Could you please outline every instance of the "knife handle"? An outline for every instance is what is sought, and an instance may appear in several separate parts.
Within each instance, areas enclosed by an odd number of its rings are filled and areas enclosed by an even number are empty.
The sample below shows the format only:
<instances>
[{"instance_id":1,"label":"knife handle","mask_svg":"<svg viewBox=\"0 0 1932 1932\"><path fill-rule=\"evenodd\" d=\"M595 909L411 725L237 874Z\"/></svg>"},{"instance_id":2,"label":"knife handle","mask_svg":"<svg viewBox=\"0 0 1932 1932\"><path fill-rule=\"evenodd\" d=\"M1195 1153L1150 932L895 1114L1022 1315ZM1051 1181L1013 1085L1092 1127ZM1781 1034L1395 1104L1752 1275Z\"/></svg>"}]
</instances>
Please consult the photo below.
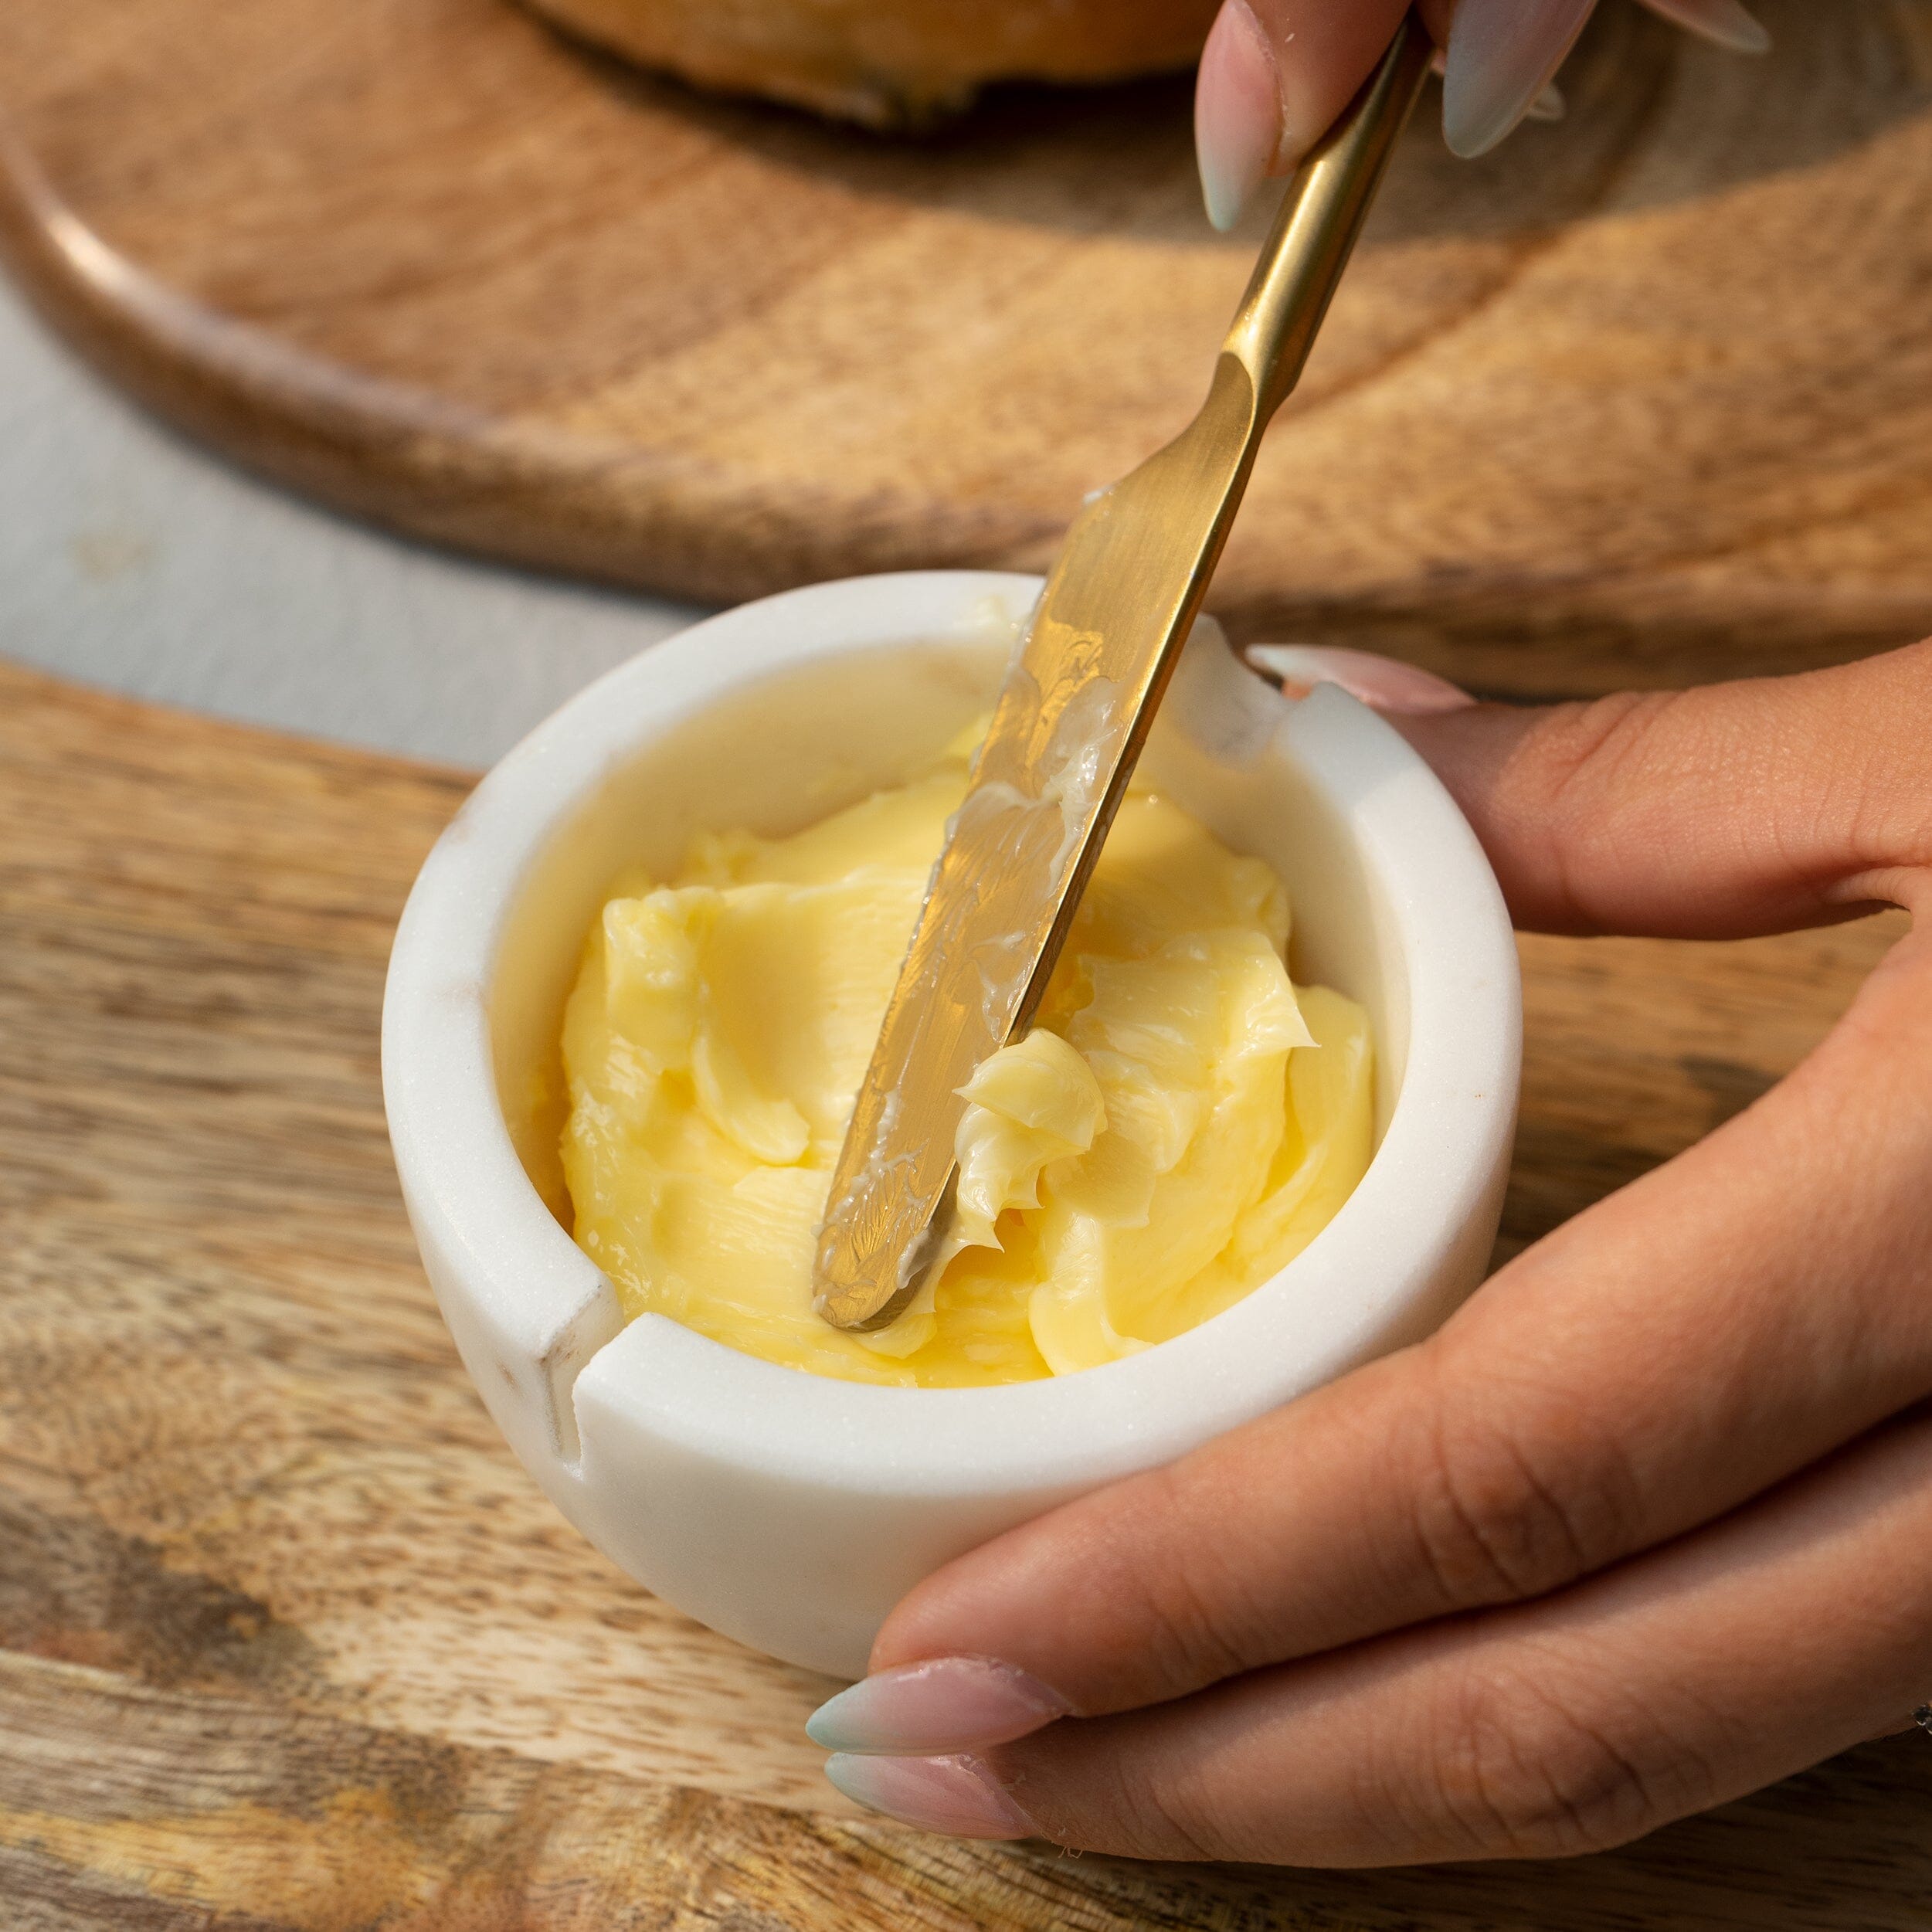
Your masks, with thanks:
<instances>
[{"instance_id":1,"label":"knife handle","mask_svg":"<svg viewBox=\"0 0 1932 1932\"><path fill-rule=\"evenodd\" d=\"M1410 9L1387 54L1345 113L1300 165L1291 182L1223 349L1248 372L1255 394L1255 433L1258 434L1295 385L1402 131L1426 81L1435 55L1434 42L1418 11Z\"/></svg>"}]
</instances>

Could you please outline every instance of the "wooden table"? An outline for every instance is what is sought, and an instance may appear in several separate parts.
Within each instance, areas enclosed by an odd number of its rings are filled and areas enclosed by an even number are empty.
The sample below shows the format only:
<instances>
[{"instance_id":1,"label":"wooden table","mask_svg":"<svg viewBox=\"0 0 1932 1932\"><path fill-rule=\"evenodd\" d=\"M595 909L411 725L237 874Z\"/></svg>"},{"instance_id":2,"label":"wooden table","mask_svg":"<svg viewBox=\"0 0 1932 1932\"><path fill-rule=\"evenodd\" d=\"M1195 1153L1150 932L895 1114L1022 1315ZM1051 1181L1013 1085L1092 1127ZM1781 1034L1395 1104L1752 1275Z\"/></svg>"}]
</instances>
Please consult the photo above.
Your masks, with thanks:
<instances>
[{"instance_id":1,"label":"wooden table","mask_svg":"<svg viewBox=\"0 0 1932 1932\"><path fill-rule=\"evenodd\" d=\"M19 1932L612 1932L623 1927L725 1930L1211 1927L1226 1932L1604 1932L1633 1927L1921 1932L1932 1915L1932 1746L1918 1737L1877 1746L1626 1852L1570 1865L1339 1876L1199 1872L946 1842L850 1816L823 1781L799 1726L827 1686L696 1628L618 1574L559 1519L511 1460L467 1384L420 1274L396 1190L378 1094L377 1011L391 926L419 858L467 789L465 775L285 739L106 698L0 665L0 1927ZM1529 941L1526 1109L1505 1241L1518 1245L1686 1144L1754 1097L1815 1041L1898 929L1881 922L1740 946Z\"/></svg>"}]
</instances>

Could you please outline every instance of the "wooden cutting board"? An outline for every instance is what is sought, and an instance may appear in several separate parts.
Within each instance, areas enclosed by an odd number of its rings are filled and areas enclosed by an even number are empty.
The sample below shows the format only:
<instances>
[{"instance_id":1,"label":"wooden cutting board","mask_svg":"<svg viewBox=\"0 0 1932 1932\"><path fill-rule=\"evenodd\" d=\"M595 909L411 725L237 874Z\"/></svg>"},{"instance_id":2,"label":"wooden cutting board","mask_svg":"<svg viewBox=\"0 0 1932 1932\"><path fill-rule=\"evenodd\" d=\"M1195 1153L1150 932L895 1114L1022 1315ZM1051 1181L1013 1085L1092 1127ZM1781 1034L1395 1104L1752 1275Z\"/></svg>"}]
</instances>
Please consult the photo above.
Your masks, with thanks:
<instances>
[{"instance_id":1,"label":"wooden cutting board","mask_svg":"<svg viewBox=\"0 0 1932 1932\"><path fill-rule=\"evenodd\" d=\"M267 474L405 531L512 559L717 601L855 571L952 563L1038 567L1084 493L1124 472L1192 415L1260 232L1218 239L1198 213L1183 80L1075 96L1013 91L926 144L889 141L628 76L494 0L8 0L0 9L0 247L49 316L159 412ZM1424 110L1299 396L1268 446L1216 596L1237 633L1377 643L1497 691L1584 690L1822 661L1932 630L1932 9L1902 0L1763 0L1778 51L1761 63L1720 55L1611 0L1564 76L1572 112L1472 166L1450 159Z\"/></svg>"},{"instance_id":2,"label":"wooden cutting board","mask_svg":"<svg viewBox=\"0 0 1932 1932\"><path fill-rule=\"evenodd\" d=\"M415 868L467 789L464 775L290 740L100 696L0 667L0 1924L20 1932L608 1932L626 1926L707 1932L1221 1928L1221 1932L1922 1932L1932 1909L1932 1747L1917 1736L1881 1744L1624 1852L1571 1864L1338 1876L1173 1870L929 1839L843 1813L799 1727L828 1686L694 1626L616 1574L557 1516L503 1447L458 1364L417 1265L389 1163L377 1079L378 1005L391 929ZM1515 1247L1684 1146L1760 1093L1815 1041L1900 927L1890 920L1746 946L1529 941L1526 1108L1505 1237Z\"/></svg>"}]
</instances>

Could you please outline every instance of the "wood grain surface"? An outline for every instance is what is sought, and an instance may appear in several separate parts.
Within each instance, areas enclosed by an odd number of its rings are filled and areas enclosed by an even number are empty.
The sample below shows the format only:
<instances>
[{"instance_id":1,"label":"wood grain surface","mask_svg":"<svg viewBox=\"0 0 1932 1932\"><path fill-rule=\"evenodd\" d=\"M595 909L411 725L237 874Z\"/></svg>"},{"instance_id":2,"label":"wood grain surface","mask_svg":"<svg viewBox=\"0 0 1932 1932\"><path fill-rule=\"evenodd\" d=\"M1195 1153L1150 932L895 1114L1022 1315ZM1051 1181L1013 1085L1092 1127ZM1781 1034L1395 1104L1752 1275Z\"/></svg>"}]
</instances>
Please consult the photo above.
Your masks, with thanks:
<instances>
[{"instance_id":1,"label":"wood grain surface","mask_svg":"<svg viewBox=\"0 0 1932 1932\"><path fill-rule=\"evenodd\" d=\"M696 1628L619 1575L564 1525L511 1460L467 1383L413 1256L385 1139L377 1078L377 1017L389 935L414 868L467 789L463 776L146 708L0 665L0 1923L18 1932L606 1932L628 1926L742 1932L795 1929L1221 1927L1223 1932L1618 1932L1630 1927L1921 1932L1932 1910L1932 1748L1918 1737L1879 1745L1622 1853L1574 1864L1342 1877L1171 1870L935 1841L843 1815L799 1728L827 1686ZM1900 929L1890 920L1746 946L1529 941L1526 1106L1504 1240L1516 1246L1684 1146L1754 1098L1815 1042Z\"/></svg>"},{"instance_id":2,"label":"wood grain surface","mask_svg":"<svg viewBox=\"0 0 1932 1932\"><path fill-rule=\"evenodd\" d=\"M71 338L156 409L270 474L413 533L538 564L715 600L861 570L952 563L1040 566L1084 492L1122 474L1192 416L1260 231L1215 238L1198 212L1183 80L1081 94L1010 90L927 143L895 142L640 78L571 46L501 0L9 0L0 11L0 250ZM1424 107L1302 389L1266 448L1215 599L1238 633L1380 644L1496 691L1581 690L1831 660L1932 630L1932 9L1913 0L1763 0L1778 49L1767 62L1728 57L1610 0L1564 76L1571 112L1473 165L1450 158Z\"/></svg>"}]
</instances>

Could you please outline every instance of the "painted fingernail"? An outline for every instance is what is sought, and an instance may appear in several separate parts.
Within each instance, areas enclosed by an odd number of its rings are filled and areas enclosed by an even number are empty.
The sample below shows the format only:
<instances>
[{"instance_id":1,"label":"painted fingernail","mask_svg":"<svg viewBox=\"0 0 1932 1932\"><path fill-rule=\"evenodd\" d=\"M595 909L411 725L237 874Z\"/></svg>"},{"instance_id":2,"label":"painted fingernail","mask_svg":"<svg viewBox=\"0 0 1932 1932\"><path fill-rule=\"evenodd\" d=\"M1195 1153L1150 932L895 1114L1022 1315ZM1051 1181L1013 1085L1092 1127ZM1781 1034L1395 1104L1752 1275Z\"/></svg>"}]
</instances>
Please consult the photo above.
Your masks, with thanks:
<instances>
[{"instance_id":1,"label":"painted fingernail","mask_svg":"<svg viewBox=\"0 0 1932 1932\"><path fill-rule=\"evenodd\" d=\"M925 1831L964 1839L1012 1840L1037 1836L1038 1832L983 1765L968 1757L899 1757L835 1755L827 1761L825 1774L839 1791L867 1808Z\"/></svg>"},{"instance_id":2,"label":"painted fingernail","mask_svg":"<svg viewBox=\"0 0 1932 1932\"><path fill-rule=\"evenodd\" d=\"M1556 122L1562 121L1567 114L1567 103L1564 97L1555 83L1552 83L1544 87L1527 111L1525 119L1540 122Z\"/></svg>"},{"instance_id":3,"label":"painted fingernail","mask_svg":"<svg viewBox=\"0 0 1932 1932\"><path fill-rule=\"evenodd\" d=\"M1247 0L1226 0L1208 37L1200 63L1195 105L1195 127L1199 171L1208 218L1217 231L1229 231L1272 166L1282 141L1283 114L1277 68L1266 37Z\"/></svg>"},{"instance_id":4,"label":"painted fingernail","mask_svg":"<svg viewBox=\"0 0 1932 1932\"><path fill-rule=\"evenodd\" d=\"M1025 1672L993 1659L952 1656L874 1674L827 1701L806 1723L807 1736L823 1748L839 1753L927 1756L989 1746L1023 1737L1070 1712L1067 1700Z\"/></svg>"},{"instance_id":5,"label":"painted fingernail","mask_svg":"<svg viewBox=\"0 0 1932 1932\"><path fill-rule=\"evenodd\" d=\"M1773 43L1770 32L1737 0L1645 0L1651 10L1668 21L1733 52L1760 56L1770 51Z\"/></svg>"},{"instance_id":6,"label":"painted fingernail","mask_svg":"<svg viewBox=\"0 0 1932 1932\"><path fill-rule=\"evenodd\" d=\"M1478 701L1455 684L1422 668L1377 654L1349 648L1261 644L1248 646L1243 655L1291 697L1304 697L1318 684L1337 685L1365 704L1382 711L1411 715L1445 712L1472 707Z\"/></svg>"},{"instance_id":7,"label":"painted fingernail","mask_svg":"<svg viewBox=\"0 0 1932 1932\"><path fill-rule=\"evenodd\" d=\"M1448 146L1460 157L1473 159L1494 148L1521 122L1560 66L1593 11L1596 0L1459 0L1450 33L1444 89L1444 131Z\"/></svg>"}]
</instances>

